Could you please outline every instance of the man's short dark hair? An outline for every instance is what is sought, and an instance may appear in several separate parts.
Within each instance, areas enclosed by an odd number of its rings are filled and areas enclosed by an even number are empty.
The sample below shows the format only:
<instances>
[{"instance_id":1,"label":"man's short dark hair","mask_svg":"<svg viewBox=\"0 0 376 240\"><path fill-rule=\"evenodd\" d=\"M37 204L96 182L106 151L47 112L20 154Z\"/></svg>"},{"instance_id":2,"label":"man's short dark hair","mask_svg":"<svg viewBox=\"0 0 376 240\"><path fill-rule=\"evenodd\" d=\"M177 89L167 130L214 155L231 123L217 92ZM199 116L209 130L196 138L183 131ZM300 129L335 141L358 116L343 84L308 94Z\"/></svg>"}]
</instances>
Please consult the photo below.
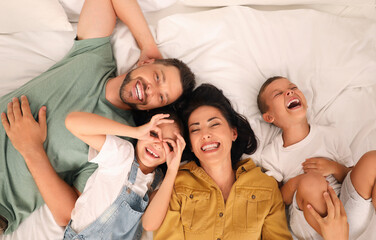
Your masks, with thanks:
<instances>
[{"instance_id":1,"label":"man's short dark hair","mask_svg":"<svg viewBox=\"0 0 376 240\"><path fill-rule=\"evenodd\" d=\"M195 77L194 73L191 70L184 62L178 59L174 58L170 58L166 59L156 59L154 63L157 64L161 64L167 66L173 66L177 68L179 70L182 87L183 91L182 95L178 98L174 104L177 103L184 101L192 92L196 84Z\"/></svg>"},{"instance_id":2,"label":"man's short dark hair","mask_svg":"<svg viewBox=\"0 0 376 240\"><path fill-rule=\"evenodd\" d=\"M259 91L257 98L257 104L259 109L262 115L263 114L267 112L269 107L268 107L263 98L262 95L267 87L273 82L278 79L285 78L280 76L279 76L276 76L269 78L264 82Z\"/></svg>"}]
</instances>

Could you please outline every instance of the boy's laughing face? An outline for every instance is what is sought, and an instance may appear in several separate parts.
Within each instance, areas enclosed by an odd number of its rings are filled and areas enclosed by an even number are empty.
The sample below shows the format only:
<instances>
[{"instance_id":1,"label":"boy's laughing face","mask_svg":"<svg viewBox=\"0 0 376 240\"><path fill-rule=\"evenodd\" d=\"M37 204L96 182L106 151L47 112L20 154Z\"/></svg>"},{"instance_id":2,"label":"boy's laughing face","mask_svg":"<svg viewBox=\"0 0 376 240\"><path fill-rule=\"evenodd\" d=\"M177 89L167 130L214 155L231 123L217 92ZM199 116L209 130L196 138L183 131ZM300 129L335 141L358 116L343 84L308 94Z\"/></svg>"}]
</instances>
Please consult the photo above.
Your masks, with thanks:
<instances>
[{"instance_id":1,"label":"boy's laughing face","mask_svg":"<svg viewBox=\"0 0 376 240\"><path fill-rule=\"evenodd\" d=\"M266 88L262 96L268 108L267 112L263 114L263 117L266 122L272 123L277 126L281 128L287 127L306 119L307 106L307 102L304 95L298 88L295 84L291 83L288 79L284 78L279 78L274 81L268 86Z\"/></svg>"}]
</instances>

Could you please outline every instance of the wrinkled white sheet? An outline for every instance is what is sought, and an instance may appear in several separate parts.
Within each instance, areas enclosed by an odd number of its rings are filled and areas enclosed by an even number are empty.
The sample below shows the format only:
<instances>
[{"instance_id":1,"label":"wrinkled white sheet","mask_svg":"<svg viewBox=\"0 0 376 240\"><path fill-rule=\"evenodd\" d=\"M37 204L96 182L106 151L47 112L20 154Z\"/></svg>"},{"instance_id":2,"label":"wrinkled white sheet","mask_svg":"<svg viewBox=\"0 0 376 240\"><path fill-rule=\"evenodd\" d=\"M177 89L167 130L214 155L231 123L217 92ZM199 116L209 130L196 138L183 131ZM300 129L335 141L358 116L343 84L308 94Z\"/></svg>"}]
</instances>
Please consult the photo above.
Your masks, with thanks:
<instances>
[{"instance_id":1,"label":"wrinkled white sheet","mask_svg":"<svg viewBox=\"0 0 376 240\"><path fill-rule=\"evenodd\" d=\"M340 17L307 9L282 11L257 11L247 7L229 7L205 12L175 15L162 19L153 30L158 44L164 56L180 58L190 66L196 74L199 83L207 82L212 83L222 89L241 113L249 119L259 139L261 149L276 134L277 129L262 122L257 109L256 98L259 87L266 78L276 75L286 76L298 85L306 95L310 109L310 120L322 124L331 124L344 131L353 151L354 159L358 159L363 153L376 147L376 22L371 20ZM0 96L21 85L30 79L38 75L64 56L73 44L74 32L40 32L8 35L0 35ZM0 239L61 239L62 229L53 223L53 218L45 206L25 221L15 233ZM128 30L120 23L112 39L119 72L124 72L136 63L139 51ZM368 237L376 233L366 233L365 239L373 239ZM257 160L260 150L252 156Z\"/></svg>"}]
</instances>

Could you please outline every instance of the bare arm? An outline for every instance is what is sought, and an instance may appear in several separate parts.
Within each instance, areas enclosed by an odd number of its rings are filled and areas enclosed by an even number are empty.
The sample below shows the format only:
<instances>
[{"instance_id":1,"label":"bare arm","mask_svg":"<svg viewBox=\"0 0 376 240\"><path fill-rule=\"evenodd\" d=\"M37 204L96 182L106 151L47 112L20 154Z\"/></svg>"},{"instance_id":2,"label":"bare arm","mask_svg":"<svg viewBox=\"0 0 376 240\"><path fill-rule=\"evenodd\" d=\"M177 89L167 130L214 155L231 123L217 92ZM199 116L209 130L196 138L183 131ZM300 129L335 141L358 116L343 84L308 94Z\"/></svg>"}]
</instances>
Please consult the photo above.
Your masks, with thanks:
<instances>
[{"instance_id":1,"label":"bare arm","mask_svg":"<svg viewBox=\"0 0 376 240\"><path fill-rule=\"evenodd\" d=\"M139 127L134 127L126 125L104 117L96 114L84 112L74 112L67 115L65 122L67 129L73 133L77 137L98 151L100 151L105 141L106 135L114 135L125 136L137 139L143 139L154 138L150 135L150 131L155 131L157 134L161 130L156 126L163 123L170 123L174 120L164 119L170 115L166 114L158 114L153 117L150 122L146 124ZM161 137L161 134L157 135Z\"/></svg>"},{"instance_id":2,"label":"bare arm","mask_svg":"<svg viewBox=\"0 0 376 240\"><path fill-rule=\"evenodd\" d=\"M21 100L21 108L18 98L14 98L12 102L8 104L8 109L7 116L3 112L1 116L2 123L7 134L13 145L20 153L23 157L28 168L45 202L51 211L56 222L61 226L67 225L70 219L71 212L80 193L75 188L70 186L59 177L50 163L43 146L47 134L46 115L46 110L43 106L39 111L39 123L35 121L31 113L28 101L26 97L22 95Z\"/></svg>"},{"instance_id":3,"label":"bare arm","mask_svg":"<svg viewBox=\"0 0 376 240\"><path fill-rule=\"evenodd\" d=\"M294 194L298 186L300 179L300 177L303 175L299 175L289 180L280 188L282 195L283 200L286 205L290 205L292 202Z\"/></svg>"},{"instance_id":4,"label":"bare arm","mask_svg":"<svg viewBox=\"0 0 376 240\"><path fill-rule=\"evenodd\" d=\"M148 58L162 58L146 21L136 0L86 0L80 15L77 32L78 39L84 39L106 37L111 35L115 26L117 17L126 24L132 33L136 41L142 52L141 54L140 61L142 61Z\"/></svg>"},{"instance_id":5,"label":"bare arm","mask_svg":"<svg viewBox=\"0 0 376 240\"><path fill-rule=\"evenodd\" d=\"M151 201L142 218L143 228L148 231L155 231L161 226L164 219L168 210L169 203L171 198L174 183L181 160L181 156L186 144L183 138L180 134L175 134L177 135L177 139L176 143L170 142L170 143L173 148L172 152L164 141L163 145L165 150L168 153L167 158L166 163L167 161L168 169L166 175L159 189L156 193L153 193Z\"/></svg>"}]
</instances>

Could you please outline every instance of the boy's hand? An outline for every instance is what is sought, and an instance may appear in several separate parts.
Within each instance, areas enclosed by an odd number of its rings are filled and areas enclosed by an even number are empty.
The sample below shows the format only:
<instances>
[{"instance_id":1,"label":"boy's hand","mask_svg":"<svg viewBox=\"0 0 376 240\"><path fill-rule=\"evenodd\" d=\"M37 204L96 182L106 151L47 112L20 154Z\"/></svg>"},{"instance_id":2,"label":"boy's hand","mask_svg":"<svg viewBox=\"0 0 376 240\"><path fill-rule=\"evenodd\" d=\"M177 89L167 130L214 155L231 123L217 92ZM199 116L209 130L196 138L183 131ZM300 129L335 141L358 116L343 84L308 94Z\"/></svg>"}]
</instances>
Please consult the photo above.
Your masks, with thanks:
<instances>
[{"instance_id":1,"label":"boy's hand","mask_svg":"<svg viewBox=\"0 0 376 240\"><path fill-rule=\"evenodd\" d=\"M44 105L39 111L39 123L35 120L31 112L28 100L25 96L21 96L21 107L18 98L13 98L12 102L8 103L8 107L7 114L3 113L1 115L1 120L5 130L14 147L24 156L30 153L31 154L36 150L42 148L47 135L46 112L46 108Z\"/></svg>"},{"instance_id":2,"label":"boy's hand","mask_svg":"<svg viewBox=\"0 0 376 240\"><path fill-rule=\"evenodd\" d=\"M136 138L140 140L146 140L155 141L157 137L161 142L162 140L161 136L161 131L158 125L165 123L172 123L175 121L171 119L165 119L169 117L169 114L156 114L151 118L150 122L147 123L141 126L137 127L137 134Z\"/></svg>"},{"instance_id":3,"label":"boy's hand","mask_svg":"<svg viewBox=\"0 0 376 240\"><path fill-rule=\"evenodd\" d=\"M320 174L325 177L335 172L334 167L335 169L335 162L330 160L326 158L321 157L317 157L315 158L310 158L308 159L304 162L302 164L304 172L304 173L315 172Z\"/></svg>"},{"instance_id":4,"label":"boy's hand","mask_svg":"<svg viewBox=\"0 0 376 240\"><path fill-rule=\"evenodd\" d=\"M328 187L329 193L324 191L324 198L327 206L328 212L327 216L323 218L315 211L311 205L308 205L307 207L309 211L319 224L322 233L322 237L326 240L347 240L349 237L349 226L347 222L347 218L346 213L344 207L342 203L338 198L334 191L331 187Z\"/></svg>"},{"instance_id":5,"label":"boy's hand","mask_svg":"<svg viewBox=\"0 0 376 240\"><path fill-rule=\"evenodd\" d=\"M169 170L176 172L177 172L178 168L179 168L183 151L186 145L184 138L178 133L174 133L177 137L177 138L176 142L171 140L163 140L163 145L166 155L166 163L168 167L168 171Z\"/></svg>"}]
</instances>

